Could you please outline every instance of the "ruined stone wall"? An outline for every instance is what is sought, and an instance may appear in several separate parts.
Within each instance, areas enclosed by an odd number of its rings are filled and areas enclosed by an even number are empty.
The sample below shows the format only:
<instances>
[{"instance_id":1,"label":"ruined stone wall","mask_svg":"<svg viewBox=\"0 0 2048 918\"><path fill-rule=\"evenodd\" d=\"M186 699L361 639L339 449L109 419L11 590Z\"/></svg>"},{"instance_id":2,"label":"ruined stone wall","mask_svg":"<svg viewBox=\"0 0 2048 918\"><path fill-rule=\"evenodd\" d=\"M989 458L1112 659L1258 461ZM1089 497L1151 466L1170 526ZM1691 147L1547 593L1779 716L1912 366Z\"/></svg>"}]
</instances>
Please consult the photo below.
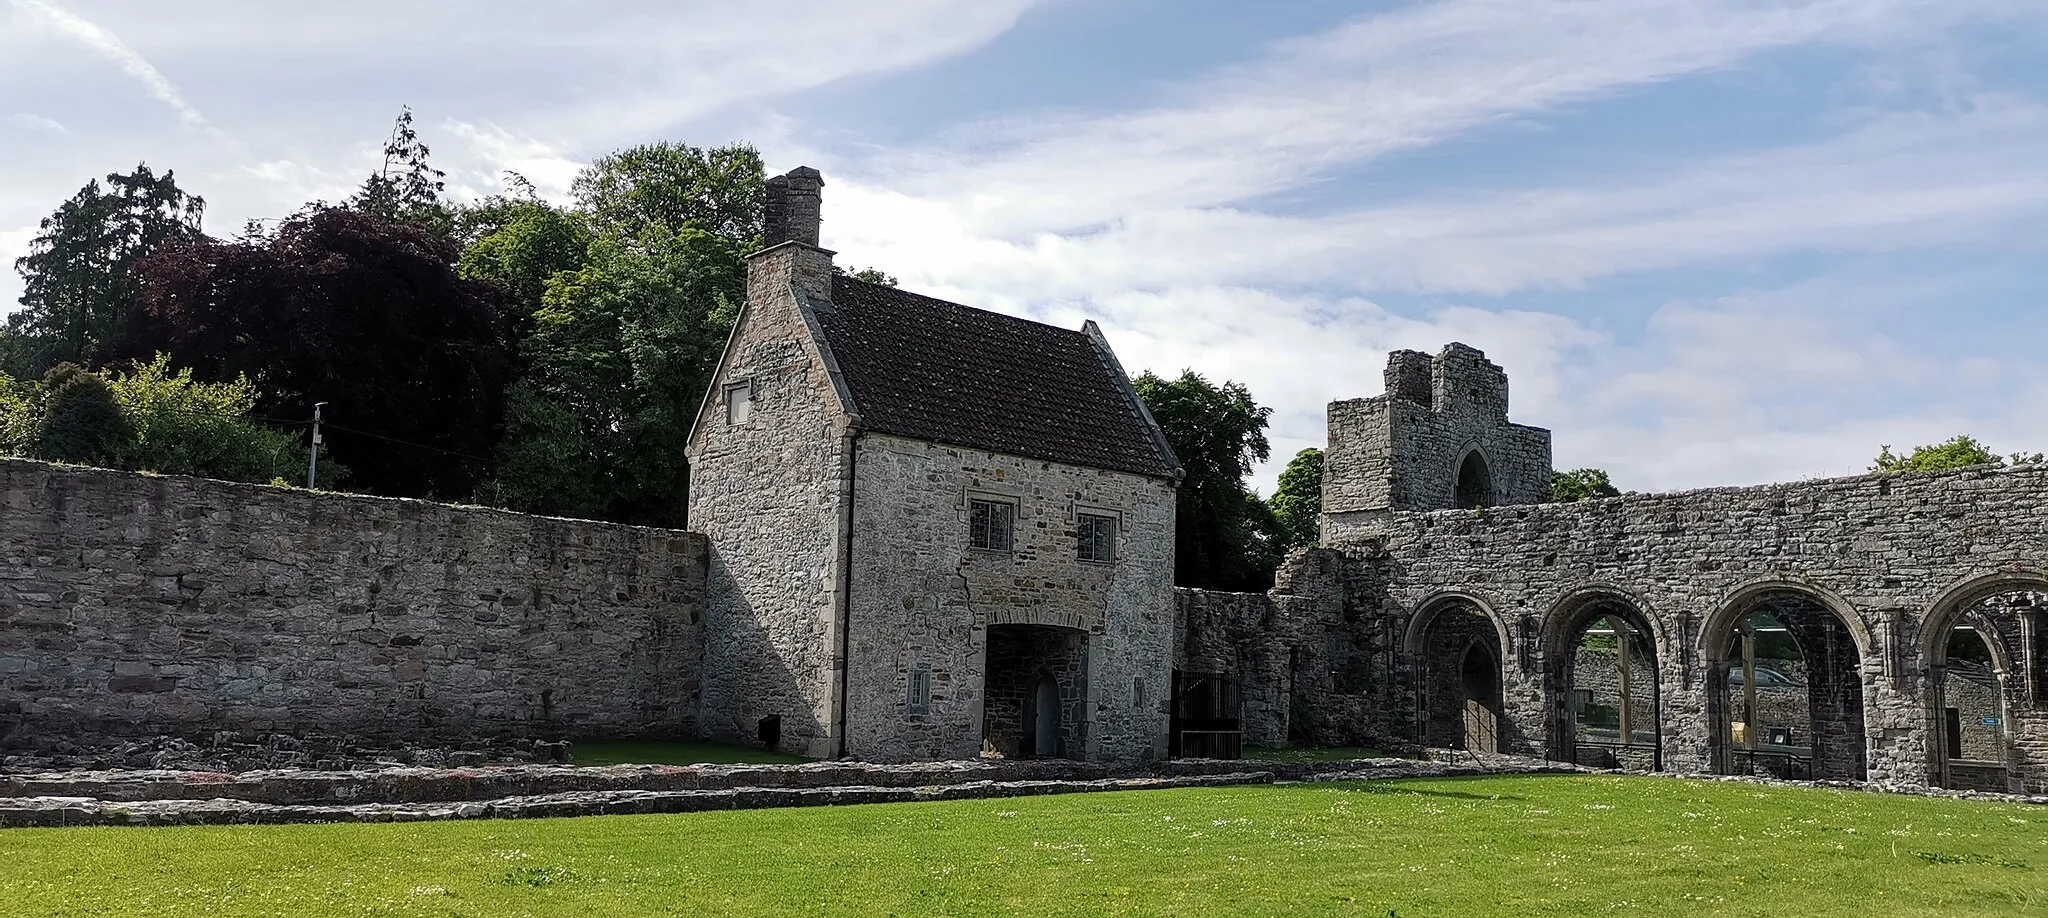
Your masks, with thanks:
<instances>
[{"instance_id":1,"label":"ruined stone wall","mask_svg":"<svg viewBox=\"0 0 2048 918\"><path fill-rule=\"evenodd\" d=\"M690 443L690 526L707 537L711 548L706 601L703 729L712 738L751 743L773 736L781 749L818 758L838 755L834 705L840 649L837 616L847 452L846 418L793 288L816 300L829 293L830 254L793 242L753 255L749 276L749 304L729 345ZM736 423L728 422L726 391L743 385L748 393L747 417Z\"/></svg>"},{"instance_id":2,"label":"ruined stone wall","mask_svg":"<svg viewBox=\"0 0 2048 918\"><path fill-rule=\"evenodd\" d=\"M1472 511L1325 516L1325 540L1345 556L1346 622L1322 642L1351 651L1346 678L1362 691L1331 691L1301 701L1359 713L1367 731L1398 727L1395 716L1355 705L1358 697L1400 698L1398 634L1447 590L1474 596L1510 637L1506 654L1507 716L1542 749L1553 744L1562 695L1545 660L1569 646L1561 630L1591 602L1637 609L1650 623L1660 675L1665 766L1690 772L1714 769L1715 712L1725 699L1726 651L1733 620L1760 602L1791 595L1842 617L1841 639L1854 653L1849 694L1857 708L1870 778L1901 783L1924 783L1936 763L1928 655L1965 606L1999 590L2039 589L2048 575L2048 466L1932 474L1884 475ZM2038 725L2044 699L2040 611L2018 608L1989 623L1999 651L2025 680L2012 691L2028 702L2009 712L2019 779L2032 788L2048 782L2048 746ZM1308 738L1335 743L1356 730L1324 727Z\"/></svg>"},{"instance_id":3,"label":"ruined stone wall","mask_svg":"<svg viewBox=\"0 0 2048 918\"><path fill-rule=\"evenodd\" d=\"M1239 715L1246 747L1282 747L1288 745L1290 708L1296 658L1283 628L1283 621L1273 597L1266 594L1221 592L1181 588L1174 590L1180 640L1175 650L1174 670L1190 674L1227 676L1238 685Z\"/></svg>"},{"instance_id":4,"label":"ruined stone wall","mask_svg":"<svg viewBox=\"0 0 2048 918\"><path fill-rule=\"evenodd\" d=\"M1171 481L869 433L858 440L850 594L849 751L862 759L885 760L974 756L981 748L990 626L1043 625L1086 634L1088 703L1078 706L1082 740L1067 754L1094 760L1138 760L1163 756L1174 629L1172 566L1175 496ZM979 497L1014 505L1013 550L1001 553L969 548L969 501ZM1078 514L1109 515L1118 519L1114 563L1082 562L1078 557ZM921 715L908 711L910 674L922 666L931 672L929 709Z\"/></svg>"},{"instance_id":5,"label":"ruined stone wall","mask_svg":"<svg viewBox=\"0 0 2048 918\"><path fill-rule=\"evenodd\" d=\"M342 734L411 740L495 735L694 734L696 724L705 541L692 533L528 516L476 508L0 460L0 743L25 746L42 740L233 731Z\"/></svg>"},{"instance_id":6,"label":"ruined stone wall","mask_svg":"<svg viewBox=\"0 0 2048 918\"><path fill-rule=\"evenodd\" d=\"M1507 375L1478 350L1454 343L1434 357L1409 350L1392 353L1386 373L1387 393L1379 397L1330 403L1323 493L1326 513L1374 515L1386 511L1434 510L1459 506L1459 474L1469 455L1480 455L1487 483L1477 501L1482 506L1526 505L1549 499L1551 483L1551 442L1548 430L1509 423Z\"/></svg>"}]
</instances>

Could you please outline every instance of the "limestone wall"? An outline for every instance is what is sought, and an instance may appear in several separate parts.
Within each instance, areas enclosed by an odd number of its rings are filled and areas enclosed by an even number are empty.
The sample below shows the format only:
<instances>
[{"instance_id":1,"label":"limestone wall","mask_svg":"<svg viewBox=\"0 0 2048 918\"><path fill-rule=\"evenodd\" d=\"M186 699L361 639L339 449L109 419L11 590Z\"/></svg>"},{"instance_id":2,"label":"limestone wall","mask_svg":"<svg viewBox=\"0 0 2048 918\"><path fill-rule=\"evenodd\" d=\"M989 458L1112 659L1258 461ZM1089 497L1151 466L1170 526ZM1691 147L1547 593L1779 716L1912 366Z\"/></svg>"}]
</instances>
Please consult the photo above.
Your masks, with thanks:
<instances>
[{"instance_id":1,"label":"limestone wall","mask_svg":"<svg viewBox=\"0 0 2048 918\"><path fill-rule=\"evenodd\" d=\"M711 547L706 601L703 729L711 738L750 743L767 741L794 753L820 757L839 755L834 701L841 658L837 616L848 442L845 414L792 288L801 289L816 302L829 294L829 254L797 243L788 243L753 256L749 277L749 305L723 358L690 444L690 527L706 536ZM726 392L744 386L748 407L744 420L727 417Z\"/></svg>"},{"instance_id":2,"label":"limestone wall","mask_svg":"<svg viewBox=\"0 0 2048 918\"><path fill-rule=\"evenodd\" d=\"M1547 660L1561 651L1590 602L1640 611L1655 636L1667 768L1712 770L1714 713L1721 701L1730 626L1745 610L1790 597L1841 617L1825 652L1838 659L1849 681L1844 709L1860 722L1870 778L1902 782L1924 782L1936 767L1928 653L1970 604L2003 591L2039 589L2048 573L2048 466L1933 474L1883 475L1471 511L1325 516L1324 538L1343 553L1348 623L1332 641L1351 647L1350 675L1335 675L1310 702L1342 708L1363 697L1399 698L1400 639L1418 614L1454 590L1477 600L1510 638L1506 653L1507 716L1543 746L1557 723L1559 685ZM2018 679L2009 726L2020 779L2036 787L2048 780L2048 745L2040 728L2046 648L2040 610L2016 605L1983 616L1996 649ZM1402 732L1393 717L1367 709L1365 731ZM1345 739L1328 730L1319 740Z\"/></svg>"},{"instance_id":3,"label":"limestone wall","mask_svg":"<svg viewBox=\"0 0 2048 918\"><path fill-rule=\"evenodd\" d=\"M195 735L217 730L338 733L409 739L497 734L690 734L696 727L704 540L690 533L519 515L474 508L0 460L0 743L165 733Z\"/></svg>"},{"instance_id":4,"label":"limestone wall","mask_svg":"<svg viewBox=\"0 0 2048 918\"><path fill-rule=\"evenodd\" d=\"M879 760L975 756L981 748L990 627L1009 625L1068 629L1084 636L1085 680L1061 679L1063 693L1085 684L1086 701L1066 704L1065 716L1080 730L1067 755L1108 760L1135 760L1163 756L1174 625L1172 574L1174 491L1170 481L868 433L858 440L850 602L849 749L856 757ZM969 548L969 501L978 498L1010 502L1015 509L1011 552ZM1076 524L1082 512L1118 518L1114 563L1080 562ZM921 669L930 673L928 704L921 713L911 710L910 674ZM1043 668L1065 670L1065 664L1048 660Z\"/></svg>"}]
</instances>

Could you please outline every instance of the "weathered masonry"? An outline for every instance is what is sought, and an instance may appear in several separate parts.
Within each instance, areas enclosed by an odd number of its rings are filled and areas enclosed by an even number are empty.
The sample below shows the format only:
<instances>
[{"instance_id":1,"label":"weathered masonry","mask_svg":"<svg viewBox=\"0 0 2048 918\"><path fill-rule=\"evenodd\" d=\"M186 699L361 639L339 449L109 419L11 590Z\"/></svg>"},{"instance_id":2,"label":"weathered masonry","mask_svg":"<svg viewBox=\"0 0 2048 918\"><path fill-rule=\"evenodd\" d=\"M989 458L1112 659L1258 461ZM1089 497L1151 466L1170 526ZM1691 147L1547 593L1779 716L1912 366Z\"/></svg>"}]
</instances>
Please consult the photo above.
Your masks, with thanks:
<instances>
[{"instance_id":1,"label":"weathered masonry","mask_svg":"<svg viewBox=\"0 0 2048 918\"><path fill-rule=\"evenodd\" d=\"M2048 465L1883 475L1535 505L1534 484L1549 477L1546 436L1506 423L1505 379L1475 351L1455 344L1434 360L1433 405L1423 401L1412 356L1395 354L1386 397L1333 405L1322 547L1292 557L1265 612L1195 615L1186 634L1233 632L1212 666L1242 681L1245 698L1286 696L1287 706L1245 704L1246 729L1314 745L1395 739L1649 769L1783 775L2035 792L2048 788ZM1448 410L1463 415L1411 451L1401 428L1339 422L1339 417L1395 417ZM1471 481L1471 455L1515 480ZM1487 392L1485 424L1455 394ZM1464 493L1495 495L1472 509L1454 509ZM1265 627L1229 626L1262 614Z\"/></svg>"},{"instance_id":2,"label":"weathered masonry","mask_svg":"<svg viewBox=\"0 0 2048 918\"><path fill-rule=\"evenodd\" d=\"M392 500L0 459L0 747L154 734L197 736L224 730L430 740L492 735L693 734L695 730L705 543L694 534Z\"/></svg>"},{"instance_id":3,"label":"weathered masonry","mask_svg":"<svg viewBox=\"0 0 2048 918\"><path fill-rule=\"evenodd\" d=\"M1062 329L837 276L830 251L818 247L822 178L800 168L769 182L768 247L750 258L749 296L690 438L692 525L711 540L702 723L711 737L773 744L814 756L889 761L1003 755L1139 761L1166 755L1166 699L1174 623L1171 575L1177 462L1097 327Z\"/></svg>"}]
</instances>

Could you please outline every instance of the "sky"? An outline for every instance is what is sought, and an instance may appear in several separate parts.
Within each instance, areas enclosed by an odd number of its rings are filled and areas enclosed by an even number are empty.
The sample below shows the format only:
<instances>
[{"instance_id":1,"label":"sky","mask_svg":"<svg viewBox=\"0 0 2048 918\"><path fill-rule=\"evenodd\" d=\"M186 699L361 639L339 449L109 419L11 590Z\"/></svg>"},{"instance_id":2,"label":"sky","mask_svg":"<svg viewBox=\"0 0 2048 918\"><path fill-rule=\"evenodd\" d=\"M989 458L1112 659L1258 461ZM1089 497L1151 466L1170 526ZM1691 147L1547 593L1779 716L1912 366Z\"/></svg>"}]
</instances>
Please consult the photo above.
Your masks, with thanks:
<instances>
[{"instance_id":1,"label":"sky","mask_svg":"<svg viewBox=\"0 0 2048 918\"><path fill-rule=\"evenodd\" d=\"M650 141L756 145L773 173L808 164L826 174L823 242L845 266L882 268L908 289L1067 326L1098 320L1128 369L1236 380L1273 411L1262 491L1297 449L1322 445L1327 402L1380 394L1386 351L1468 342L1508 370L1515 421L1552 428L1557 467L1603 467L1623 489L1650 491L1861 473L1882 444L1905 447L1969 432L2001 452L2048 450L2048 3L2041 0L1440 0L1411 3L1201 0L785 0L777 3L475 0L308 5L240 0L0 0L0 260L24 254L39 222L88 180L147 161L208 201L206 228L217 235L347 193L378 165L393 116L407 105L458 199L500 191L509 169L563 200L579 166L614 149ZM0 271L0 305L13 309L22 281Z\"/></svg>"}]
</instances>

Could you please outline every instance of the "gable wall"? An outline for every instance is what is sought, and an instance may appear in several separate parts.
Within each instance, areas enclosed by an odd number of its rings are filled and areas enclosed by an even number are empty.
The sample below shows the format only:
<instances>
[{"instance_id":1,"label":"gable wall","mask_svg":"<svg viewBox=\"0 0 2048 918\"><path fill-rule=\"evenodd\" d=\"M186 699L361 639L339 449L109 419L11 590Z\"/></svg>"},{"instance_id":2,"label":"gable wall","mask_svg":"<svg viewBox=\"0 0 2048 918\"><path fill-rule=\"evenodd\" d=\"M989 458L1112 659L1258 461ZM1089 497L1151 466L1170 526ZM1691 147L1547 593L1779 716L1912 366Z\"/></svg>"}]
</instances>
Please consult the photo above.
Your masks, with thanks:
<instances>
[{"instance_id":1,"label":"gable wall","mask_svg":"<svg viewBox=\"0 0 2048 918\"><path fill-rule=\"evenodd\" d=\"M788 286L817 286L820 263L830 269L820 250L789 246L756 255L750 274L750 304L730 345L691 446L690 528L709 538L702 724L708 737L755 743L763 717L780 717L781 749L818 757L837 755L833 703L839 647L836 610L846 425L825 370ZM746 424L726 425L722 397L725 385L751 380L753 405Z\"/></svg>"}]
</instances>

